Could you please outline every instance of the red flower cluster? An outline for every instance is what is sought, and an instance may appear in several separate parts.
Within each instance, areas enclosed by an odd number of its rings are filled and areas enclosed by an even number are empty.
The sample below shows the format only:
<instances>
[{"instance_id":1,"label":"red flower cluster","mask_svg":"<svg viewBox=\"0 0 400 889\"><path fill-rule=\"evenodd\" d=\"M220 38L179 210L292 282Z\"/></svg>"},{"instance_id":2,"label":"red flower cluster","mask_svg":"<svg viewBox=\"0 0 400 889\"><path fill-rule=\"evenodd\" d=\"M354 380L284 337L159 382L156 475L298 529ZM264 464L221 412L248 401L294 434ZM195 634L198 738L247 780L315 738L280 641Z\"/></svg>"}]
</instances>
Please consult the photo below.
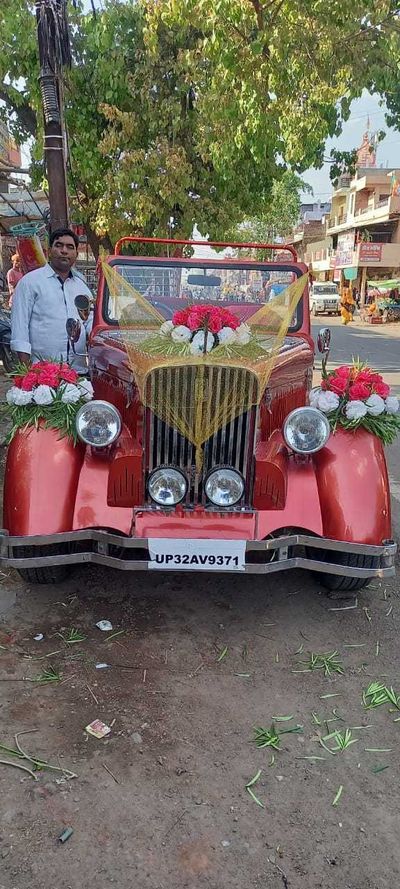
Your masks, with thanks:
<instances>
[{"instance_id":1,"label":"red flower cluster","mask_svg":"<svg viewBox=\"0 0 400 889\"><path fill-rule=\"evenodd\" d=\"M55 388L64 383L71 383L75 384L78 380L78 374L68 365L63 363L59 364L51 362L43 361L34 364L28 372L24 375L14 376L13 385L26 391L30 391L37 386L42 385L46 385Z\"/></svg>"},{"instance_id":2,"label":"red flower cluster","mask_svg":"<svg viewBox=\"0 0 400 889\"><path fill-rule=\"evenodd\" d=\"M194 331L207 327L210 332L217 334L224 327L228 327L234 330L240 325L240 320L232 313L226 309L215 306L207 306L193 305L184 310L175 312L172 319L174 326L183 325Z\"/></svg>"},{"instance_id":3,"label":"red flower cluster","mask_svg":"<svg viewBox=\"0 0 400 889\"><path fill-rule=\"evenodd\" d=\"M385 399L390 394L390 387L384 381L381 375L372 371L369 367L359 368L356 366L349 366L345 365L337 368L321 381L321 388L324 390L334 391L338 396L346 397L350 400L364 400L368 398L375 393Z\"/></svg>"}]
</instances>

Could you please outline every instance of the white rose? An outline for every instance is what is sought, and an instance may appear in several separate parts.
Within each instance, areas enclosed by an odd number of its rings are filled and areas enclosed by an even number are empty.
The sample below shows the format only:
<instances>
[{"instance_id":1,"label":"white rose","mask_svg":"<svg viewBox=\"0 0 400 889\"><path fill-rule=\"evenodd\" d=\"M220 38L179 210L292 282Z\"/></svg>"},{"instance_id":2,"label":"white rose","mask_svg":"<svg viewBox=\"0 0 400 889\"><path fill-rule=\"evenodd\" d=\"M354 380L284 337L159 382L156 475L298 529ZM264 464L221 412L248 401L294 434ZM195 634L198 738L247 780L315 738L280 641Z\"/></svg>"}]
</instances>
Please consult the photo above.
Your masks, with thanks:
<instances>
[{"instance_id":1,"label":"white rose","mask_svg":"<svg viewBox=\"0 0 400 889\"><path fill-rule=\"evenodd\" d=\"M223 345L227 345L237 341L236 331L229 327L223 327L218 334L219 343Z\"/></svg>"},{"instance_id":2,"label":"white rose","mask_svg":"<svg viewBox=\"0 0 400 889\"><path fill-rule=\"evenodd\" d=\"M89 380L84 379L78 382L78 386L80 390L81 394L85 401L88 401L92 399L94 395L94 392L92 384Z\"/></svg>"},{"instance_id":3,"label":"white rose","mask_svg":"<svg viewBox=\"0 0 400 889\"><path fill-rule=\"evenodd\" d=\"M24 406L32 402L32 391L25 391L15 386L13 386L7 391L6 396L7 403L10 404L20 406Z\"/></svg>"},{"instance_id":4,"label":"white rose","mask_svg":"<svg viewBox=\"0 0 400 889\"><path fill-rule=\"evenodd\" d=\"M159 331L160 335L165 336L169 336L174 328L174 323L170 320L166 320L161 326Z\"/></svg>"},{"instance_id":5,"label":"white rose","mask_svg":"<svg viewBox=\"0 0 400 889\"><path fill-rule=\"evenodd\" d=\"M367 408L366 404L362 401L358 400L353 400L355 401L350 401L346 404L345 411L347 419L352 420L357 420L363 418L367 413Z\"/></svg>"},{"instance_id":6,"label":"white rose","mask_svg":"<svg viewBox=\"0 0 400 889\"><path fill-rule=\"evenodd\" d=\"M329 413L337 409L339 405L340 400L338 395L331 391L322 391L319 395L317 403L313 406L325 413Z\"/></svg>"},{"instance_id":7,"label":"white rose","mask_svg":"<svg viewBox=\"0 0 400 889\"><path fill-rule=\"evenodd\" d=\"M68 404L72 404L78 402L82 396L81 388L74 384L68 383L62 387L61 394L61 402Z\"/></svg>"},{"instance_id":8,"label":"white rose","mask_svg":"<svg viewBox=\"0 0 400 889\"><path fill-rule=\"evenodd\" d=\"M383 399L377 394L372 394L366 401L367 408L368 414L374 416L378 416L384 412L385 408L385 403Z\"/></svg>"},{"instance_id":9,"label":"white rose","mask_svg":"<svg viewBox=\"0 0 400 889\"><path fill-rule=\"evenodd\" d=\"M207 334L207 340L205 343L205 331L198 331L194 336L190 344L190 353L196 356L200 356L204 353L204 349L207 353L211 351L215 343L215 339L214 335L209 332Z\"/></svg>"},{"instance_id":10,"label":"white rose","mask_svg":"<svg viewBox=\"0 0 400 889\"><path fill-rule=\"evenodd\" d=\"M309 403L311 407L313 407L317 408L318 406L318 400L320 395L322 391L319 387L318 387L311 389L311 390L309 394Z\"/></svg>"},{"instance_id":11,"label":"white rose","mask_svg":"<svg viewBox=\"0 0 400 889\"><path fill-rule=\"evenodd\" d=\"M171 336L174 341L179 342L189 342L192 335L191 330L187 326L183 325L179 325L173 328L171 332Z\"/></svg>"},{"instance_id":12,"label":"white rose","mask_svg":"<svg viewBox=\"0 0 400 889\"><path fill-rule=\"evenodd\" d=\"M239 345L245 345L249 343L251 338L251 329L246 323L242 323L236 330L236 338Z\"/></svg>"},{"instance_id":13,"label":"white rose","mask_svg":"<svg viewBox=\"0 0 400 889\"><path fill-rule=\"evenodd\" d=\"M40 385L33 390L33 401L38 405L46 406L51 404L55 396L55 390L47 385Z\"/></svg>"},{"instance_id":14,"label":"white rose","mask_svg":"<svg viewBox=\"0 0 400 889\"><path fill-rule=\"evenodd\" d=\"M399 411L400 403L399 399L395 396L387 396L385 403L385 409L388 414L394 414Z\"/></svg>"}]
</instances>

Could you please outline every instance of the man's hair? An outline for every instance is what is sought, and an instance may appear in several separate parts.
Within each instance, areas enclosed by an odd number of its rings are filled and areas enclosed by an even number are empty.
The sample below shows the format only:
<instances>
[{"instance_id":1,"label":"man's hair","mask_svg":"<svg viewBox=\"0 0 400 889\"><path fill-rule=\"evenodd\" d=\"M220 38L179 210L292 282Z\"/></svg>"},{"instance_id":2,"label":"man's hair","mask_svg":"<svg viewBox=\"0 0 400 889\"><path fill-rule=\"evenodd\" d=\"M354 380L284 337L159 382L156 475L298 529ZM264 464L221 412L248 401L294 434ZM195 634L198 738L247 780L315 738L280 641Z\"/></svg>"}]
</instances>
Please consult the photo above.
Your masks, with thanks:
<instances>
[{"instance_id":1,"label":"man's hair","mask_svg":"<svg viewBox=\"0 0 400 889\"><path fill-rule=\"evenodd\" d=\"M79 243L79 237L71 229L67 228L60 228L52 231L49 237L49 243L52 248L54 241L63 236L67 236L71 237L74 241L76 249L78 249Z\"/></svg>"}]
</instances>

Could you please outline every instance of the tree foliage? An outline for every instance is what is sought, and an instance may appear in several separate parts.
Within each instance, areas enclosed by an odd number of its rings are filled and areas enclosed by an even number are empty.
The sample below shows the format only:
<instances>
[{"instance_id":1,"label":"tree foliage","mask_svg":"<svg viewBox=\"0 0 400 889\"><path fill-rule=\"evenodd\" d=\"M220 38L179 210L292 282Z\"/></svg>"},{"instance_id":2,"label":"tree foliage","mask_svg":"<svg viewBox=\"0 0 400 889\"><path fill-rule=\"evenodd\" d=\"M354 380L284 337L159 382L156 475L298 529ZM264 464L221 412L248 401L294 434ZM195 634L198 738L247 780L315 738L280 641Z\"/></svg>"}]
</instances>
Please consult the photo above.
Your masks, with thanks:
<instances>
[{"instance_id":1,"label":"tree foliage","mask_svg":"<svg viewBox=\"0 0 400 889\"><path fill-rule=\"evenodd\" d=\"M301 193L308 192L312 193L310 186L299 176L291 171L286 171L279 180L274 181L269 199L266 204L262 215L245 219L232 233L232 239L239 241L274 243L291 235L300 218Z\"/></svg>"},{"instance_id":2,"label":"tree foliage","mask_svg":"<svg viewBox=\"0 0 400 889\"><path fill-rule=\"evenodd\" d=\"M349 115L350 102L366 87L385 96L394 123L400 119L399 64L399 12L394 0L360 0L356 5L337 0L327 4L316 0L181 0L105 0L97 14L83 14L81 0L68 1L72 39L73 69L62 76L69 147L69 178L74 217L87 224L93 243L97 234L106 243L125 233L189 236L195 221L203 232L219 239L244 217L264 219L268 228L279 182L286 170L297 172L322 163L325 139L339 133L343 122ZM30 136L33 141L33 170L36 181L43 175L41 117L34 8L33 0L0 0L0 98L14 134L20 142Z\"/></svg>"}]
</instances>

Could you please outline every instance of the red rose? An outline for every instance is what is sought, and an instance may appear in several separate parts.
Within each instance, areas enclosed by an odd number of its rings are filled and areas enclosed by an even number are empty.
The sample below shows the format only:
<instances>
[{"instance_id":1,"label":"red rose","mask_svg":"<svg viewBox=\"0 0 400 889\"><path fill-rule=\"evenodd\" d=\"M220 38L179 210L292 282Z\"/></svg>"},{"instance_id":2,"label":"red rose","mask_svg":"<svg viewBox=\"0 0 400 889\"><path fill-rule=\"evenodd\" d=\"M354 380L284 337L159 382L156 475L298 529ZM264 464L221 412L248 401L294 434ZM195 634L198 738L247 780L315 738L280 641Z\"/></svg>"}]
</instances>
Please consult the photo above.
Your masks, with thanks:
<instances>
[{"instance_id":1,"label":"red rose","mask_svg":"<svg viewBox=\"0 0 400 889\"><path fill-rule=\"evenodd\" d=\"M360 383L365 383L371 385L374 381L378 381L377 377L379 377L379 381L383 379L379 374L374 374L368 369L364 369L355 375L355 382Z\"/></svg>"},{"instance_id":2,"label":"red rose","mask_svg":"<svg viewBox=\"0 0 400 889\"><path fill-rule=\"evenodd\" d=\"M190 309L186 309L184 310L180 310L174 313L173 317L172 318L173 324L176 326L183 325L187 326L187 320Z\"/></svg>"},{"instance_id":3,"label":"red rose","mask_svg":"<svg viewBox=\"0 0 400 889\"><path fill-rule=\"evenodd\" d=\"M220 309L220 314L223 327L229 327L235 330L241 323L237 316L236 316L228 310L224 309Z\"/></svg>"},{"instance_id":4,"label":"red rose","mask_svg":"<svg viewBox=\"0 0 400 889\"><path fill-rule=\"evenodd\" d=\"M343 365L345 366L339 366L339 367L335 369L335 376L343 377L344 378L348 379L350 376L351 372L351 368L348 366Z\"/></svg>"},{"instance_id":5,"label":"red rose","mask_svg":"<svg viewBox=\"0 0 400 889\"><path fill-rule=\"evenodd\" d=\"M360 400L367 399L370 394L370 389L366 384L361 382L362 383L355 383L349 387L349 396L350 400Z\"/></svg>"},{"instance_id":6,"label":"red rose","mask_svg":"<svg viewBox=\"0 0 400 889\"><path fill-rule=\"evenodd\" d=\"M184 322L187 327L191 330L197 330L201 327L202 321L201 316L194 309L188 316L185 322Z\"/></svg>"},{"instance_id":7,"label":"red rose","mask_svg":"<svg viewBox=\"0 0 400 889\"><path fill-rule=\"evenodd\" d=\"M65 381L74 384L78 381L78 376L77 372L68 366L63 366L60 370L58 376L60 381Z\"/></svg>"},{"instance_id":8,"label":"red rose","mask_svg":"<svg viewBox=\"0 0 400 889\"><path fill-rule=\"evenodd\" d=\"M373 387L375 393L385 399L388 396L390 392L390 386L382 381L382 382L378 383L375 383Z\"/></svg>"},{"instance_id":9,"label":"red rose","mask_svg":"<svg viewBox=\"0 0 400 889\"><path fill-rule=\"evenodd\" d=\"M339 376L334 376L329 379L329 389L339 395L343 394L347 388L348 382L347 378Z\"/></svg>"},{"instance_id":10,"label":"red rose","mask_svg":"<svg viewBox=\"0 0 400 889\"><path fill-rule=\"evenodd\" d=\"M22 379L20 388L25 391L31 391L37 384L38 379L38 375L34 371L30 371Z\"/></svg>"},{"instance_id":11,"label":"red rose","mask_svg":"<svg viewBox=\"0 0 400 889\"><path fill-rule=\"evenodd\" d=\"M36 384L39 385L47 385L52 388L56 388L59 383L58 373L55 373L50 370L44 369L38 374Z\"/></svg>"},{"instance_id":12,"label":"red rose","mask_svg":"<svg viewBox=\"0 0 400 889\"><path fill-rule=\"evenodd\" d=\"M15 376L13 379L13 385L18 388L21 388L21 385L24 378L23 376Z\"/></svg>"}]
</instances>

